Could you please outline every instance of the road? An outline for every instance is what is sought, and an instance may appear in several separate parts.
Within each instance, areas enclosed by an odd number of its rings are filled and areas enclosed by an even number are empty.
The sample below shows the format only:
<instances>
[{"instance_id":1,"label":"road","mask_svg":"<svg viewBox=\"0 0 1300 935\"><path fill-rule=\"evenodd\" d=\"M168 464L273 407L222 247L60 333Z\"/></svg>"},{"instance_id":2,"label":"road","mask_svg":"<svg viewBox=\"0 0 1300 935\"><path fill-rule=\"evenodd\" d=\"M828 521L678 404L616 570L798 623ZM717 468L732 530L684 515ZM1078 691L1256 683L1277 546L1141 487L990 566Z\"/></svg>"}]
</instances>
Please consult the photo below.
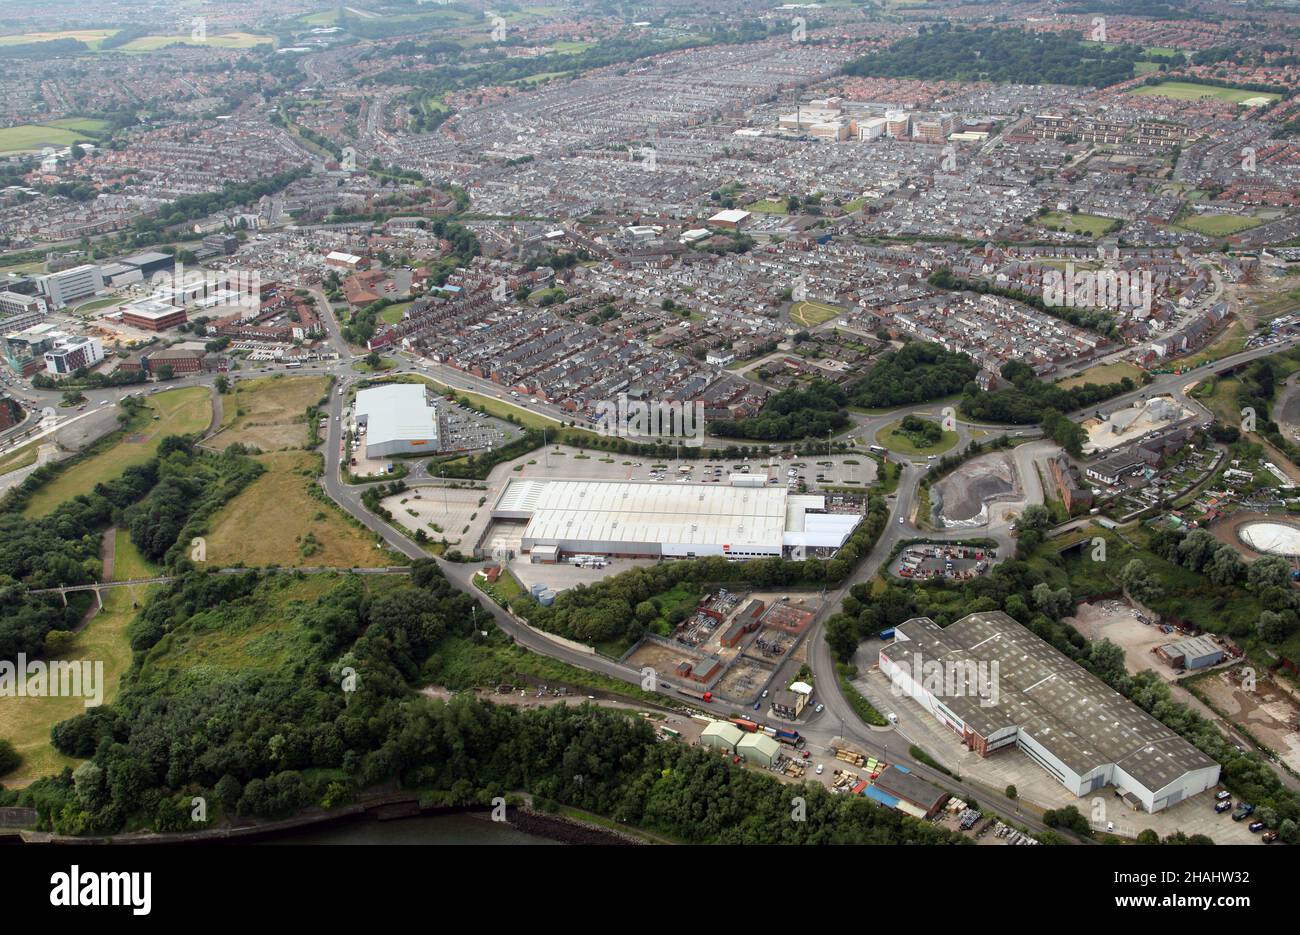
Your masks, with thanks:
<instances>
[{"instance_id":1,"label":"road","mask_svg":"<svg viewBox=\"0 0 1300 935\"><path fill-rule=\"evenodd\" d=\"M908 752L910 741L892 729L872 729L860 721L837 685L835 663L823 635L825 620L836 611L852 586L872 579L900 540L907 538L962 538L972 536L972 530L949 530L939 533L922 532L913 522L918 485L929 464L900 458L902 469L896 493L890 497L888 521L875 547L840 586L826 594L808 635L811 664L825 710L801 727L812 748L827 747L839 736L870 754L912 769L917 775L974 800L1007 820L1040 832L1046 826L991 797L987 790L956 780L914 760ZM476 565L436 560L449 582L472 597L478 607L521 646L577 667L636 685L641 683L641 671L604 657L587 653L557 641L516 619L472 585ZM329 426L323 446L325 470L319 482L330 497L393 550L412 559L430 558L413 540L366 510L360 499L361 488L342 483L339 468L343 442L342 408L345 394L334 390L329 405ZM340 352L339 360L286 372L335 375L341 388L358 377L350 368L354 358L343 340L332 312L324 315L331 344ZM941 403L872 415L854 414L855 427L850 431L872 445L877 430L911 411L941 419L946 405ZM1108 401L1104 409L1110 412L1145 396L1167 393L1184 400L1186 387L1196 375L1163 375L1142 389ZM421 370L454 387L503 398L500 387L456 371L420 365ZM1245 351L1194 372L1202 376L1281 351L1300 342L1300 336ZM988 426L957 422L959 446L965 448L976 430L1034 436L1036 427ZM90 406L140 391L139 385L86 391ZM22 396L34 405L56 405L61 393L24 388ZM213 385L218 374L203 374L171 381L168 386ZM720 716L747 715L750 709L714 702L710 712ZM1017 453L1017 463L1027 492L1035 481ZM328 308L324 295L314 290L318 303ZM660 687L671 696L673 687L664 682ZM284 371L276 366L261 370Z\"/></svg>"}]
</instances>

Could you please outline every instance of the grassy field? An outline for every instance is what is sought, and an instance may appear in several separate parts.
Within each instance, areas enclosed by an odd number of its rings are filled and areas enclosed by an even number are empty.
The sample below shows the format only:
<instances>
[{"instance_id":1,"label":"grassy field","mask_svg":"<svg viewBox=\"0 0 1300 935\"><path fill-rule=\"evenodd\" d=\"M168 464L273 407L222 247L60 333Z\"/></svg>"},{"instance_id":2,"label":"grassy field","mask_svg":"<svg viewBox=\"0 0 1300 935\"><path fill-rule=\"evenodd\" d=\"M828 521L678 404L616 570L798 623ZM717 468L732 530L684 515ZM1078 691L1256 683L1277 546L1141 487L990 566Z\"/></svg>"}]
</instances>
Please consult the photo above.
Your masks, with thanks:
<instances>
[{"instance_id":1,"label":"grassy field","mask_svg":"<svg viewBox=\"0 0 1300 935\"><path fill-rule=\"evenodd\" d=\"M1143 371L1139 368L1129 363L1121 361L1114 363L1091 367L1068 379L1061 381L1058 385L1064 389L1070 389L1090 382L1100 386L1118 382L1127 376L1137 382L1141 378Z\"/></svg>"},{"instance_id":2,"label":"grassy field","mask_svg":"<svg viewBox=\"0 0 1300 935\"><path fill-rule=\"evenodd\" d=\"M745 209L753 213L776 214L784 215L788 213L787 208L787 203L783 201L768 199L761 199L745 206Z\"/></svg>"},{"instance_id":3,"label":"grassy field","mask_svg":"<svg viewBox=\"0 0 1300 935\"><path fill-rule=\"evenodd\" d=\"M1174 226L1210 236L1227 236L1260 225L1262 221L1252 216L1230 215L1191 215Z\"/></svg>"},{"instance_id":4,"label":"grassy field","mask_svg":"<svg viewBox=\"0 0 1300 935\"><path fill-rule=\"evenodd\" d=\"M398 365L391 357L381 357L377 366L372 367L363 359L359 359L354 361L351 366L353 370L362 373L377 373L393 369Z\"/></svg>"},{"instance_id":5,"label":"grassy field","mask_svg":"<svg viewBox=\"0 0 1300 935\"><path fill-rule=\"evenodd\" d=\"M1267 321L1285 314L1294 312L1300 308L1300 287L1266 292L1262 290L1253 292L1251 296L1253 308L1257 321Z\"/></svg>"},{"instance_id":6,"label":"grassy field","mask_svg":"<svg viewBox=\"0 0 1300 935\"><path fill-rule=\"evenodd\" d=\"M78 305L71 309L72 313L81 316L89 316L95 312L121 303L123 299L116 296L107 297L90 300Z\"/></svg>"},{"instance_id":7,"label":"grassy field","mask_svg":"<svg viewBox=\"0 0 1300 935\"><path fill-rule=\"evenodd\" d=\"M115 28L100 28L96 29L82 29L28 33L0 36L0 46L18 45L65 39L71 39L80 41L92 46L102 40L116 34L119 30Z\"/></svg>"},{"instance_id":8,"label":"grassy field","mask_svg":"<svg viewBox=\"0 0 1300 935\"><path fill-rule=\"evenodd\" d=\"M790 313L791 320L797 324L810 328L815 327L838 316L843 311L839 307L821 302L807 300L798 302L792 306Z\"/></svg>"},{"instance_id":9,"label":"grassy field","mask_svg":"<svg viewBox=\"0 0 1300 935\"><path fill-rule=\"evenodd\" d=\"M269 35L260 35L243 32L234 32L221 35L209 35L202 41L195 40L186 32L173 35L156 35L142 36L119 47L120 51L136 53L154 51L169 46L181 44L188 45L209 45L216 48L237 49L248 49L261 45L274 45L274 38Z\"/></svg>"},{"instance_id":10,"label":"grassy field","mask_svg":"<svg viewBox=\"0 0 1300 935\"><path fill-rule=\"evenodd\" d=\"M205 670L249 670L272 671L290 663L294 657L296 644L306 636L293 622L290 614L275 612L287 608L295 602L313 602L339 583L329 575L310 575L297 580L287 577L265 585L257 593L264 598L264 613L221 619L222 626L209 626L203 617L195 618L169 635L149 652L142 667L142 679L166 678L170 680L202 678Z\"/></svg>"},{"instance_id":11,"label":"grassy field","mask_svg":"<svg viewBox=\"0 0 1300 935\"><path fill-rule=\"evenodd\" d=\"M939 443L933 446L919 447L905 434L900 431L901 419L883 426L877 433L874 441L892 451L908 455L921 455L940 454L953 448L958 443L958 434L954 431L944 431Z\"/></svg>"},{"instance_id":12,"label":"grassy field","mask_svg":"<svg viewBox=\"0 0 1300 935\"><path fill-rule=\"evenodd\" d=\"M1115 222L1114 219L1093 215L1078 213L1048 212L1035 219L1038 225L1045 228L1090 236L1094 238L1104 236Z\"/></svg>"},{"instance_id":13,"label":"grassy field","mask_svg":"<svg viewBox=\"0 0 1300 935\"><path fill-rule=\"evenodd\" d=\"M1237 103L1254 98L1265 98L1271 101L1279 99L1280 95L1276 94L1218 87L1190 82L1168 82L1162 84L1138 87L1128 92L1139 96L1158 96L1178 100L1197 100L1205 98L1211 98L1231 103Z\"/></svg>"},{"instance_id":14,"label":"grassy field","mask_svg":"<svg viewBox=\"0 0 1300 935\"><path fill-rule=\"evenodd\" d=\"M50 744L50 730L58 723L86 711L84 698L72 697L6 698L0 709L0 737L8 738L23 757L23 762L16 771L2 778L7 786L25 785L33 780L59 772L65 766L76 766L79 761L58 753ZM93 618L59 656L65 660L103 662L103 703L111 703L116 697L121 678L131 663L131 652L126 637L126 628L136 614L136 605L142 605L156 585L118 588L104 591L104 609Z\"/></svg>"},{"instance_id":15,"label":"grassy field","mask_svg":"<svg viewBox=\"0 0 1300 935\"><path fill-rule=\"evenodd\" d=\"M159 572L157 567L142 556L132 541L128 532L120 528L114 528L114 555L112 581L124 581L157 576Z\"/></svg>"},{"instance_id":16,"label":"grassy field","mask_svg":"<svg viewBox=\"0 0 1300 935\"><path fill-rule=\"evenodd\" d=\"M80 494L90 492L97 482L119 476L127 467L145 462L153 455L163 437L201 432L209 426L212 416L210 395L207 387L190 387L171 390L146 398L145 408L130 427L128 434L111 447L68 468L32 496L23 514L32 517L46 515L59 504Z\"/></svg>"},{"instance_id":17,"label":"grassy field","mask_svg":"<svg viewBox=\"0 0 1300 935\"><path fill-rule=\"evenodd\" d=\"M400 322L406 310L412 305L412 301L407 301L398 303L385 307L380 314L380 319L384 322L390 324L396 324Z\"/></svg>"},{"instance_id":18,"label":"grassy field","mask_svg":"<svg viewBox=\"0 0 1300 935\"><path fill-rule=\"evenodd\" d=\"M75 143L89 141L94 138L83 132L67 128L33 124L26 124L0 129L0 154L9 153L38 152L45 146L63 148Z\"/></svg>"},{"instance_id":19,"label":"grassy field","mask_svg":"<svg viewBox=\"0 0 1300 935\"><path fill-rule=\"evenodd\" d=\"M209 440L208 446L219 450L236 442L266 451L302 446L307 442L306 408L318 401L328 392L329 380L323 376L291 377L277 375L236 381L232 392L223 398L223 418L221 430Z\"/></svg>"},{"instance_id":20,"label":"grassy field","mask_svg":"<svg viewBox=\"0 0 1300 935\"><path fill-rule=\"evenodd\" d=\"M35 463L39 452L40 441L34 441L4 455L0 455L0 475L27 467Z\"/></svg>"},{"instance_id":21,"label":"grassy field","mask_svg":"<svg viewBox=\"0 0 1300 935\"><path fill-rule=\"evenodd\" d=\"M313 498L308 491L321 471L321 455L305 451L269 453L256 457L268 470L212 517L207 536L207 562L214 567L242 564L253 566L281 565L286 567L313 566L370 567L390 564L387 552L374 547L374 536L351 524L336 508Z\"/></svg>"},{"instance_id":22,"label":"grassy field","mask_svg":"<svg viewBox=\"0 0 1300 935\"><path fill-rule=\"evenodd\" d=\"M1175 362L1183 369L1188 369L1238 353L1244 349L1247 338L1246 327L1241 321L1233 321L1215 341L1201 351L1183 360Z\"/></svg>"}]
</instances>

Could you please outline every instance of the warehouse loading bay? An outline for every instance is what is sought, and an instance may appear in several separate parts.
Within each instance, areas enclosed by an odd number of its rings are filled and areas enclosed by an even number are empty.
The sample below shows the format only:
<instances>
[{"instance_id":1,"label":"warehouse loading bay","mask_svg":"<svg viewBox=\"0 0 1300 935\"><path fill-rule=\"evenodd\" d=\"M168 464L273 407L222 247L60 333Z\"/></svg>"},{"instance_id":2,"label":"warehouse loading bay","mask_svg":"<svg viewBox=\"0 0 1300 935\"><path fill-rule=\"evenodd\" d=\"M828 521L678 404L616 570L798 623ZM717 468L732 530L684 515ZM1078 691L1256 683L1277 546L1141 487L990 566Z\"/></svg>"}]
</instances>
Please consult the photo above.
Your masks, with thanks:
<instances>
[{"instance_id":1,"label":"warehouse loading bay","mask_svg":"<svg viewBox=\"0 0 1300 935\"><path fill-rule=\"evenodd\" d=\"M1076 797L1016 746L1001 749L985 758L965 746L960 737L934 718L916 700L896 693L888 678L879 671L879 653L885 644L876 638L862 642L853 659L859 673L851 682L877 710L897 716L896 732L967 782L988 788L986 796L1001 795L1008 785L1015 785L1019 797L1011 808L1033 812L1075 806L1101 832L1107 831L1131 839L1149 827L1163 838L1180 830L1188 834L1206 834L1219 844L1260 844L1259 836L1248 831L1249 822L1233 822L1230 813L1215 813L1213 791L1203 792L1153 814L1131 810L1108 786L1087 797Z\"/></svg>"},{"instance_id":2,"label":"warehouse loading bay","mask_svg":"<svg viewBox=\"0 0 1300 935\"><path fill-rule=\"evenodd\" d=\"M655 459L614 454L562 445L551 445L495 467L474 499L487 498L467 532L459 536L463 553L477 543L480 557L504 561L525 587L539 581L556 591L625 571L637 564L656 560L603 556L599 562L585 562L582 567L566 558L558 565L535 566L520 547L527 521L491 520L489 513L509 481L525 479L615 481L671 484L681 482L727 485L731 473L767 477L767 487L781 486L794 493L802 482L807 492L825 494L828 511L852 510L876 478L876 462L862 455L844 454L830 458L789 461L769 457L740 460ZM420 524L435 523L445 529L462 529L462 513L443 522L436 513L440 500L432 492L423 491ZM396 508L393 516L405 524L405 512Z\"/></svg>"}]
</instances>

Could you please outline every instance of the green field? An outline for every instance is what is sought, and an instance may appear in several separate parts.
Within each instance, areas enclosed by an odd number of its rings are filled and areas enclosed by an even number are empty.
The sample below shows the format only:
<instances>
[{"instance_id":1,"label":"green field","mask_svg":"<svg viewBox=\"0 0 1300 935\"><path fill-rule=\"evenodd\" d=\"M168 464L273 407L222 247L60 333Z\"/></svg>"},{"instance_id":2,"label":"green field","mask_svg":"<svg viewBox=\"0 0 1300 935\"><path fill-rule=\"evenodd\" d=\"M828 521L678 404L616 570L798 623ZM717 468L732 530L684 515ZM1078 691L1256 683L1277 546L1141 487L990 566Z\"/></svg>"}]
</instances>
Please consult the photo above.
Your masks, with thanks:
<instances>
[{"instance_id":1,"label":"green field","mask_svg":"<svg viewBox=\"0 0 1300 935\"><path fill-rule=\"evenodd\" d=\"M787 209L787 205L785 201L767 199L763 199L744 206L746 210L754 213L777 214L784 215L788 213Z\"/></svg>"},{"instance_id":2,"label":"green field","mask_svg":"<svg viewBox=\"0 0 1300 935\"><path fill-rule=\"evenodd\" d=\"M1053 212L1040 215L1035 222L1040 226L1048 229L1080 234L1097 238L1105 235L1116 222L1113 218L1077 213Z\"/></svg>"},{"instance_id":3,"label":"green field","mask_svg":"<svg viewBox=\"0 0 1300 935\"><path fill-rule=\"evenodd\" d=\"M50 745L50 730L58 723L86 711L85 698L69 697L6 698L0 708L0 736L10 740L23 758L23 764L2 779L9 786L24 785L40 777L55 774L65 766L76 766L79 761L59 753ZM60 659L103 663L103 701L110 704L116 697L121 678L131 664L132 654L126 638L126 628L137 613L133 603L143 604L156 585L115 588L104 592L104 608L58 653Z\"/></svg>"},{"instance_id":4,"label":"green field","mask_svg":"<svg viewBox=\"0 0 1300 935\"><path fill-rule=\"evenodd\" d=\"M63 148L79 142L92 142L95 138L83 131L52 125L25 124L0 129L0 154L7 153L38 152L45 147Z\"/></svg>"},{"instance_id":5,"label":"green field","mask_svg":"<svg viewBox=\"0 0 1300 935\"><path fill-rule=\"evenodd\" d=\"M18 45L65 39L71 39L81 41L92 47L104 39L116 34L119 30L115 28L101 28L97 29L66 30L47 32L38 32L0 36L0 46Z\"/></svg>"},{"instance_id":6,"label":"green field","mask_svg":"<svg viewBox=\"0 0 1300 935\"><path fill-rule=\"evenodd\" d=\"M939 443L933 446L919 446L906 434L901 431L901 419L890 423L880 429L875 436L875 442L894 452L910 455L921 455L940 454L953 448L958 443L958 434L954 431L944 431Z\"/></svg>"},{"instance_id":7,"label":"green field","mask_svg":"<svg viewBox=\"0 0 1300 935\"><path fill-rule=\"evenodd\" d=\"M384 308L379 316L382 321L388 324L396 324L401 321L402 317L407 309L413 304L410 300L393 304Z\"/></svg>"},{"instance_id":8,"label":"green field","mask_svg":"<svg viewBox=\"0 0 1300 935\"><path fill-rule=\"evenodd\" d=\"M310 492L323 467L320 454L298 450L258 455L257 459L268 470L217 512L208 523L207 563L214 567L239 564L254 566L298 566L369 567L390 565L391 556L384 550L375 548L373 535L350 522L333 504L315 499Z\"/></svg>"},{"instance_id":9,"label":"green field","mask_svg":"<svg viewBox=\"0 0 1300 935\"><path fill-rule=\"evenodd\" d=\"M1260 225L1263 221L1248 216L1230 215L1192 215L1178 222L1177 227L1211 236L1227 236Z\"/></svg>"},{"instance_id":10,"label":"green field","mask_svg":"<svg viewBox=\"0 0 1300 935\"><path fill-rule=\"evenodd\" d=\"M1254 98L1265 98L1271 101L1279 99L1279 94L1218 87L1190 82L1167 82L1161 84L1139 87L1127 92L1135 95L1164 97L1176 100L1195 100L1210 98L1236 104Z\"/></svg>"},{"instance_id":11,"label":"green field","mask_svg":"<svg viewBox=\"0 0 1300 935\"><path fill-rule=\"evenodd\" d=\"M1122 361L1111 364L1093 366L1070 378L1060 381L1059 386L1064 389L1070 389L1090 382L1100 386L1118 382L1125 377L1137 381L1141 378L1143 371L1131 364Z\"/></svg>"},{"instance_id":12,"label":"green field","mask_svg":"<svg viewBox=\"0 0 1300 935\"><path fill-rule=\"evenodd\" d=\"M209 45L216 48L237 49L249 49L261 45L274 45L274 37L243 32L234 32L221 35L209 35L202 42L192 39L189 32L172 35L152 35L139 37L119 47L118 51L135 53L148 52L175 45Z\"/></svg>"},{"instance_id":13,"label":"green field","mask_svg":"<svg viewBox=\"0 0 1300 935\"><path fill-rule=\"evenodd\" d=\"M790 317L793 322L808 328L815 327L838 316L843 311L839 307L821 302L806 300L794 304L790 311Z\"/></svg>"},{"instance_id":14,"label":"green field","mask_svg":"<svg viewBox=\"0 0 1300 935\"><path fill-rule=\"evenodd\" d=\"M277 374L272 376L242 379L234 383L233 390L223 397L221 430L207 440L206 445L217 450L224 450L229 444L238 443L263 451L302 447L308 440L306 410L329 392L329 378L322 376L303 376L293 377Z\"/></svg>"},{"instance_id":15,"label":"green field","mask_svg":"<svg viewBox=\"0 0 1300 935\"><path fill-rule=\"evenodd\" d=\"M363 359L359 359L354 361L351 366L353 370L362 373L377 373L392 369L398 365L391 357L381 357L377 366L372 367Z\"/></svg>"},{"instance_id":16,"label":"green field","mask_svg":"<svg viewBox=\"0 0 1300 935\"><path fill-rule=\"evenodd\" d=\"M0 456L0 475L27 467L35 463L37 459L40 441L34 441Z\"/></svg>"},{"instance_id":17,"label":"green field","mask_svg":"<svg viewBox=\"0 0 1300 935\"><path fill-rule=\"evenodd\" d=\"M61 503L80 494L89 493L99 481L117 477L128 467L145 462L152 457L163 437L170 435L197 433L207 429L212 417L211 399L207 387L189 387L167 391L146 399L146 406L128 429L127 435L108 448L66 469L34 494L24 508L24 516L33 517L46 515Z\"/></svg>"}]
</instances>

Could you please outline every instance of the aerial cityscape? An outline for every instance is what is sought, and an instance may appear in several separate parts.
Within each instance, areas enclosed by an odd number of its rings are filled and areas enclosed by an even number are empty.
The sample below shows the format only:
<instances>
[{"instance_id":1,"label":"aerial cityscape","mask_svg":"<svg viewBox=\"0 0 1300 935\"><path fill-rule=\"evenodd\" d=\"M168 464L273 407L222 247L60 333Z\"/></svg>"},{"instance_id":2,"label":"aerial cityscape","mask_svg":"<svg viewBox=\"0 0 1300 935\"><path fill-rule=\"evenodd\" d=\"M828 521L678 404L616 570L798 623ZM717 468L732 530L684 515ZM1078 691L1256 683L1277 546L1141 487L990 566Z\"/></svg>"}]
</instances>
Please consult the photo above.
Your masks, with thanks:
<instances>
[{"instance_id":1,"label":"aerial cityscape","mask_svg":"<svg viewBox=\"0 0 1300 935\"><path fill-rule=\"evenodd\" d=\"M33 846L92 842L1020 845L1300 845L1300 5L1292 0L507 0L388 0L349 7L292 0L0 1L0 492L0 840Z\"/></svg>"}]
</instances>

